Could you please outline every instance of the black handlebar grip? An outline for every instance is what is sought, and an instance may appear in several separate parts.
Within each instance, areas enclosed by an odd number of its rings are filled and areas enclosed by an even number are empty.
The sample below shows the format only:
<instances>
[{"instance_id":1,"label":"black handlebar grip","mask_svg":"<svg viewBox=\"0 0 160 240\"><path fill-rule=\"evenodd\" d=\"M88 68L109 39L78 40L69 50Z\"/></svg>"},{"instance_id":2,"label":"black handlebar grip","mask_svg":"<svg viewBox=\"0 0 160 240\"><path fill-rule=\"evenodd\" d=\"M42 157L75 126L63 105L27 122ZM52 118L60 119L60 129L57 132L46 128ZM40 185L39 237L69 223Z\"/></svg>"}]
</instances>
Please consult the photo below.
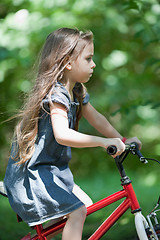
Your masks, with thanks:
<instances>
[{"instance_id":1,"label":"black handlebar grip","mask_svg":"<svg viewBox=\"0 0 160 240\"><path fill-rule=\"evenodd\" d=\"M117 147L113 145L111 145L107 148L107 152L109 155L113 155L116 154L117 150Z\"/></svg>"}]
</instances>

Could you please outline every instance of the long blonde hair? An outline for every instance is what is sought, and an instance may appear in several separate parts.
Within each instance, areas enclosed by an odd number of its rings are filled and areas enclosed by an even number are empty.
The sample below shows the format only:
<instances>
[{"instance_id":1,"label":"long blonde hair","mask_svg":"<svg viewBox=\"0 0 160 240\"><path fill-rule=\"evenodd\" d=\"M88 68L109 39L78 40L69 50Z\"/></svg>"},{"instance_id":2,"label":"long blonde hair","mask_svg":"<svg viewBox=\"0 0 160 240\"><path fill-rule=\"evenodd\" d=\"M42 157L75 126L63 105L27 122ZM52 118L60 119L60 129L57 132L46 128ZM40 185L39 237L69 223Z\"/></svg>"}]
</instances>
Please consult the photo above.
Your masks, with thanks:
<instances>
[{"instance_id":1,"label":"long blonde hair","mask_svg":"<svg viewBox=\"0 0 160 240\"><path fill-rule=\"evenodd\" d=\"M42 101L47 95L51 96L51 94L57 81L61 81L63 77L65 68L70 59L76 59L82 51L86 44L87 43L91 43L93 40L93 35L91 31L82 32L77 29L61 28L49 34L43 47L40 60L39 65L38 73L36 79L35 84L27 99L26 103L18 116L20 119L15 129L15 137L18 148L17 149L17 154L16 161L18 158L18 164L24 163L32 157L35 147L35 143L38 130L38 122L41 105ZM74 90L73 88L74 92L80 103L79 108L77 112L77 116L76 129L78 128L78 123L81 116L81 111L82 101L84 97L86 92L85 87L81 84L76 83ZM68 60L67 64L66 62L67 58Z\"/></svg>"}]
</instances>

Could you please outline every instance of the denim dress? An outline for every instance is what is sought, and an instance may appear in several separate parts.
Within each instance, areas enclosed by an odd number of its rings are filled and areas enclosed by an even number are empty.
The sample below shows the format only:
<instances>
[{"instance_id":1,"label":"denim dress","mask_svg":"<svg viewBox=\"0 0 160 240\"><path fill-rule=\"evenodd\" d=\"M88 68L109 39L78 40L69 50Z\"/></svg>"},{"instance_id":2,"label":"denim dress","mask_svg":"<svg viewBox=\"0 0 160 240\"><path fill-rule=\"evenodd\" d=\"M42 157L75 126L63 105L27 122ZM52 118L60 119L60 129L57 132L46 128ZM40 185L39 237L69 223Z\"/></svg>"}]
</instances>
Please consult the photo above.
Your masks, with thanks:
<instances>
[{"instance_id":1,"label":"denim dress","mask_svg":"<svg viewBox=\"0 0 160 240\"><path fill-rule=\"evenodd\" d=\"M47 97L42 101L43 107L41 110L38 127L38 132L35 146L35 150L30 160L25 163L26 164L18 165L10 156L7 168L4 181L10 204L14 211L30 226L40 224L46 221L64 216L84 205L72 192L74 184L74 180L68 164L71 159L71 147L60 145L55 140L52 128L50 115L46 112L49 112L49 101ZM51 97L52 101L62 104L67 109L69 124L69 128L74 129L75 126L77 105L79 104L76 98L74 98L74 102L72 102L66 89L61 83L57 83L55 90ZM16 152L16 142L13 142L11 152L12 157ZM82 104L87 104L90 95L86 94Z\"/></svg>"}]
</instances>

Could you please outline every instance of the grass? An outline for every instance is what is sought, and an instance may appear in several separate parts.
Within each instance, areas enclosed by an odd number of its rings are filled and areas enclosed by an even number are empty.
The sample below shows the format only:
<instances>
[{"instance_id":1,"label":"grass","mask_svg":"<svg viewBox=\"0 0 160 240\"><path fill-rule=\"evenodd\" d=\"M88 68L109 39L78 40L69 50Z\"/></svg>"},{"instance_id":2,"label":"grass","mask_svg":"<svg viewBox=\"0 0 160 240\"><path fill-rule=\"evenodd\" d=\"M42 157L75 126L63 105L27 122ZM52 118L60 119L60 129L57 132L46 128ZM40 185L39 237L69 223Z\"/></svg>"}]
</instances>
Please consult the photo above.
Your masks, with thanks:
<instances>
[{"instance_id":1,"label":"grass","mask_svg":"<svg viewBox=\"0 0 160 240\"><path fill-rule=\"evenodd\" d=\"M159 195L159 171L152 173L151 170L147 173L148 172L140 170L134 172L130 170L128 174L133 181L133 185L144 214L145 215L151 211L155 205ZM83 190L88 193L88 194L93 200L95 202L123 188L119 184L119 176L116 170L111 172L103 173L103 174L96 172L97 173L86 177L76 179L76 183L80 185ZM0 197L0 240L19 240L26 234L31 230L25 223L17 223L16 215L11 208L7 199L1 196ZM128 210L117 223L113 226L102 240L118 240L122 239L125 240L134 239L135 234L136 236L134 225L134 217ZM83 239L86 240L91 233L99 226L117 205L115 202L114 204L103 209L87 217L85 224L84 230ZM59 240L60 238L59 236L54 239Z\"/></svg>"}]
</instances>

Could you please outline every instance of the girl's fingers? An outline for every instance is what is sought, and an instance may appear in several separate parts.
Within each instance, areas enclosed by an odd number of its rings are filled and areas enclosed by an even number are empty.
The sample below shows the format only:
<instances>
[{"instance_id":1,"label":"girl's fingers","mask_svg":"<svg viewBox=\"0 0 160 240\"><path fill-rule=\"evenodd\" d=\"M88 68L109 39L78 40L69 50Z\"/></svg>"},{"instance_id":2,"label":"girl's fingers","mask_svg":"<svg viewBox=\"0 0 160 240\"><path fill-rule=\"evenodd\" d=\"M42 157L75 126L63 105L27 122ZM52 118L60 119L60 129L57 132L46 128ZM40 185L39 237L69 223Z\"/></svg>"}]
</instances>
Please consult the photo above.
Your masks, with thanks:
<instances>
[{"instance_id":1,"label":"girl's fingers","mask_svg":"<svg viewBox=\"0 0 160 240\"><path fill-rule=\"evenodd\" d=\"M131 138L127 139L125 143L127 144L128 143L129 144L133 142L136 142L138 145L140 150L142 148L142 144L140 140L136 137Z\"/></svg>"}]
</instances>

